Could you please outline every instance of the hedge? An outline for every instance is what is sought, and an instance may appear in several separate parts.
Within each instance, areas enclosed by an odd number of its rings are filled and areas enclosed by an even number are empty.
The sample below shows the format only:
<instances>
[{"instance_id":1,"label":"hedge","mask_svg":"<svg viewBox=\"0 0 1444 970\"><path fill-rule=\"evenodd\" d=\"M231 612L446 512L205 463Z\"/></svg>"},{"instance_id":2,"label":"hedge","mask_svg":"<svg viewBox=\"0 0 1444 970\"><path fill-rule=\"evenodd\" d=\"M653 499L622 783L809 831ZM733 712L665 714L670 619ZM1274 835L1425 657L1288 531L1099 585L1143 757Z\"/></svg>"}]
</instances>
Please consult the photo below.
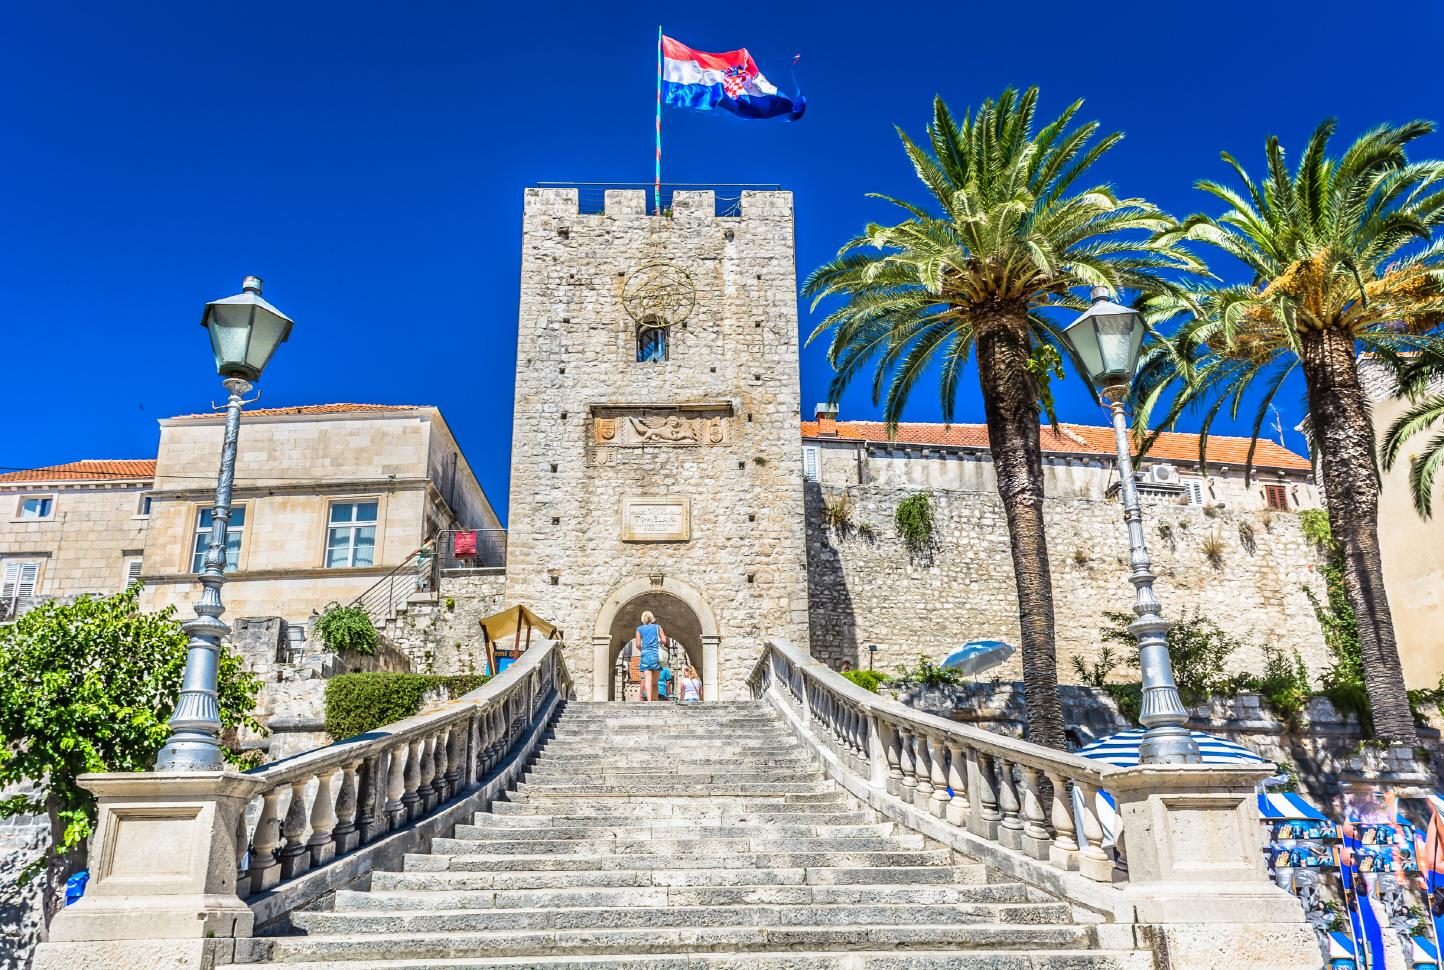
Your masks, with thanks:
<instances>
[{"instance_id":1,"label":"hedge","mask_svg":"<svg viewBox=\"0 0 1444 970\"><path fill-rule=\"evenodd\" d=\"M850 670L842 672L842 676L869 691L876 693L879 684L888 679L888 675L882 672L870 670Z\"/></svg>"},{"instance_id":2,"label":"hedge","mask_svg":"<svg viewBox=\"0 0 1444 970\"><path fill-rule=\"evenodd\" d=\"M355 736L412 716L419 712L426 694L443 688L449 697L456 698L477 688L490 680L486 675L439 676L381 672L343 674L327 682L325 704L325 725L327 733L337 740Z\"/></svg>"}]
</instances>

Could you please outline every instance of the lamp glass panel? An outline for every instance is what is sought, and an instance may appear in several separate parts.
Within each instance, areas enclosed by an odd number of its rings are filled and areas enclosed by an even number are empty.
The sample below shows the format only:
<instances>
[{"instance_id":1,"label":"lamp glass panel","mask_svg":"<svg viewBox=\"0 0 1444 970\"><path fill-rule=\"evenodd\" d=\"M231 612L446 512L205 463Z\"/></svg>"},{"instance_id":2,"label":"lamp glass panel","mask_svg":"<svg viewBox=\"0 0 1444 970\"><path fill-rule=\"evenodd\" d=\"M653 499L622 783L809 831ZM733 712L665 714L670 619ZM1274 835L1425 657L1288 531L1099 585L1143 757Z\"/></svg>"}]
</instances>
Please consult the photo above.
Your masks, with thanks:
<instances>
[{"instance_id":1,"label":"lamp glass panel","mask_svg":"<svg viewBox=\"0 0 1444 970\"><path fill-rule=\"evenodd\" d=\"M246 361L248 365L258 373L262 371L285 335L287 321L260 307L255 309L255 318Z\"/></svg>"},{"instance_id":2,"label":"lamp glass panel","mask_svg":"<svg viewBox=\"0 0 1444 970\"><path fill-rule=\"evenodd\" d=\"M250 315L253 308L248 305L212 305L208 325L218 369L224 373L235 365L242 364L246 361L251 335Z\"/></svg>"},{"instance_id":3,"label":"lamp glass panel","mask_svg":"<svg viewBox=\"0 0 1444 970\"><path fill-rule=\"evenodd\" d=\"M1101 368L1101 355L1092 317L1086 317L1065 330L1064 335L1083 366L1085 374L1090 381L1095 380Z\"/></svg>"},{"instance_id":4,"label":"lamp glass panel","mask_svg":"<svg viewBox=\"0 0 1444 970\"><path fill-rule=\"evenodd\" d=\"M1096 377L1129 377L1133 369L1138 341L1134 334L1136 314L1103 314L1095 318L1101 362L1101 368Z\"/></svg>"}]
</instances>

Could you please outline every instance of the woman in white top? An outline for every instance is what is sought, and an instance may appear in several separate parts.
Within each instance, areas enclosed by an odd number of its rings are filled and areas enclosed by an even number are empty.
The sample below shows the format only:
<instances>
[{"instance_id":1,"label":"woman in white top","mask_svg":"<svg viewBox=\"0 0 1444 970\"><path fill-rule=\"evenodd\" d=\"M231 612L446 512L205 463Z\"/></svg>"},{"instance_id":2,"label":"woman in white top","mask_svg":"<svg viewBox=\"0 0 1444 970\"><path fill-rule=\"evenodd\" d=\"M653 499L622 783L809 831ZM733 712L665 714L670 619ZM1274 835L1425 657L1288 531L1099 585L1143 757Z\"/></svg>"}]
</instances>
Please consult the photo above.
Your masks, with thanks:
<instances>
[{"instance_id":1,"label":"woman in white top","mask_svg":"<svg viewBox=\"0 0 1444 970\"><path fill-rule=\"evenodd\" d=\"M684 668L682 678L677 686L681 704L695 704L701 702L701 696L702 684L694 667L689 665Z\"/></svg>"}]
</instances>

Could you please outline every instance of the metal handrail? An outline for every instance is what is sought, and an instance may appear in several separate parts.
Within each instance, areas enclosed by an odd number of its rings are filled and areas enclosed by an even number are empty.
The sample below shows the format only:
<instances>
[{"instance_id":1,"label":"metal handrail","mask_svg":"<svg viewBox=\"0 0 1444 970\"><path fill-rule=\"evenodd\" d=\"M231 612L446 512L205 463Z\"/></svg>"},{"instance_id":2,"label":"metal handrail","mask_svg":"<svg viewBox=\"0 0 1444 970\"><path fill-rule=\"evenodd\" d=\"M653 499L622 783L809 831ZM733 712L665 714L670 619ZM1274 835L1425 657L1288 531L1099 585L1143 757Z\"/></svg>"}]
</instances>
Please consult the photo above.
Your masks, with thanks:
<instances>
[{"instance_id":1,"label":"metal handrail","mask_svg":"<svg viewBox=\"0 0 1444 970\"><path fill-rule=\"evenodd\" d=\"M498 529L446 530L439 533L434 541L439 569L498 568L506 566L507 534L505 529ZM460 556L456 555L456 537L461 534L475 535L475 551L472 555Z\"/></svg>"},{"instance_id":2,"label":"metal handrail","mask_svg":"<svg viewBox=\"0 0 1444 970\"><path fill-rule=\"evenodd\" d=\"M369 588L354 599L349 605L362 608L375 626L379 626L394 616L401 605L417 592L437 590L436 560L433 543L426 543Z\"/></svg>"}]
</instances>

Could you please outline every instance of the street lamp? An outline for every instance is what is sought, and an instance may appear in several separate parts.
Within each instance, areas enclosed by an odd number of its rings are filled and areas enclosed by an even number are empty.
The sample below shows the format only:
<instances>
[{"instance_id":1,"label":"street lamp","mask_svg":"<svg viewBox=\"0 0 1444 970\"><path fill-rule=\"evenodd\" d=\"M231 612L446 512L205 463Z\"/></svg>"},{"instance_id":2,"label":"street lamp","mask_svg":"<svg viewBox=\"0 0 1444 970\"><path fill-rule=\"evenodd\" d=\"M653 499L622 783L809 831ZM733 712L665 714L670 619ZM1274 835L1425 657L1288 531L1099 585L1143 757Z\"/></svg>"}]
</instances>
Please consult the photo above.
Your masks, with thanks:
<instances>
[{"instance_id":1,"label":"street lamp","mask_svg":"<svg viewBox=\"0 0 1444 970\"><path fill-rule=\"evenodd\" d=\"M1125 405L1135 372L1145 326L1138 312L1108 300L1108 288L1098 285L1091 290L1092 306L1062 333L1086 371L1086 375L1111 412L1124 513L1129 535L1132 571L1130 580L1138 592L1133 609L1137 618L1128 626L1139 647L1143 694L1141 720L1146 729L1139 751L1141 764L1200 763L1201 754L1187 726L1188 718L1174 679L1165 634L1171 625L1160 614L1160 605L1153 589L1154 577L1147 549L1131 456Z\"/></svg>"},{"instance_id":2,"label":"street lamp","mask_svg":"<svg viewBox=\"0 0 1444 970\"><path fill-rule=\"evenodd\" d=\"M293 322L261 297L262 279L249 275L243 281L243 293L207 304L200 324L208 330L217 367L228 396L223 443L209 541L200 580L204 590L195 606L196 617L182 626L190 638L182 688L170 722L171 736L157 756L156 771L219 771L225 766L218 740L221 729L217 699L218 669L221 640L231 629L219 618L224 611L220 590L225 581L227 535L236 460L240 414L244 399L278 346L288 338Z\"/></svg>"}]
</instances>

